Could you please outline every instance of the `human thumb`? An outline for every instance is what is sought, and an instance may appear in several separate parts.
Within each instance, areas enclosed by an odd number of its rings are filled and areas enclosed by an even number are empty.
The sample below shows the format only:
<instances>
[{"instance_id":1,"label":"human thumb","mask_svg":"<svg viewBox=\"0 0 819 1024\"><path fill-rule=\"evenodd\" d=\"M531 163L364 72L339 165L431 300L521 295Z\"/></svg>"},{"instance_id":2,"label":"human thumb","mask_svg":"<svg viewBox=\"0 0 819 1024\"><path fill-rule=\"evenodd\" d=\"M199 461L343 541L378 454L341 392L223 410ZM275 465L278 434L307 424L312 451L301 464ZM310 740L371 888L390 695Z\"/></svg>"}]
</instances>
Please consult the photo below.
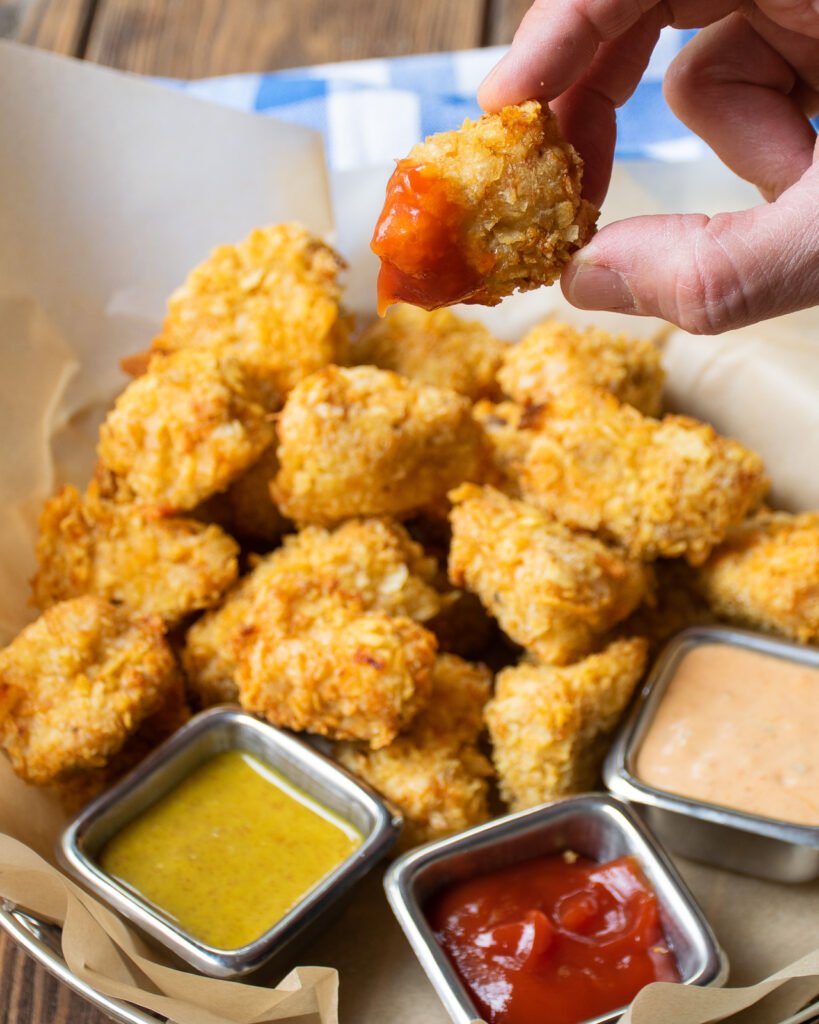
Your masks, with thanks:
<instances>
[{"instance_id":1,"label":"human thumb","mask_svg":"<svg viewBox=\"0 0 819 1024\"><path fill-rule=\"evenodd\" d=\"M736 213L720 214L710 218L703 215L644 216L613 223L603 228L575 257L564 272L561 284L566 298L577 307L658 316L694 334L715 334L819 303L819 165L815 161L801 179L772 203Z\"/></svg>"}]
</instances>

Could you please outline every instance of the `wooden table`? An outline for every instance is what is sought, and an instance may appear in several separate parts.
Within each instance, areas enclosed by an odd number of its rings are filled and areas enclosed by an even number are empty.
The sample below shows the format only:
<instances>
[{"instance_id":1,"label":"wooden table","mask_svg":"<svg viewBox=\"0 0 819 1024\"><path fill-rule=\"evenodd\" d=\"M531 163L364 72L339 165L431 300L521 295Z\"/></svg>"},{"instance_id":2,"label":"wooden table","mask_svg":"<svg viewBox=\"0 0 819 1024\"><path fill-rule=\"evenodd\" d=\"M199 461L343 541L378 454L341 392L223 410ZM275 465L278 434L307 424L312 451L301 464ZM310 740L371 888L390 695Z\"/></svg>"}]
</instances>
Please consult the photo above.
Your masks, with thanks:
<instances>
[{"instance_id":1,"label":"wooden table","mask_svg":"<svg viewBox=\"0 0 819 1024\"><path fill-rule=\"evenodd\" d=\"M35 46L138 73L185 78L260 71L332 61L460 49L509 42L530 0L0 0L0 34ZM50 976L4 935L0 935L0 1020L5 1024L104 1024L106 1018Z\"/></svg>"}]
</instances>

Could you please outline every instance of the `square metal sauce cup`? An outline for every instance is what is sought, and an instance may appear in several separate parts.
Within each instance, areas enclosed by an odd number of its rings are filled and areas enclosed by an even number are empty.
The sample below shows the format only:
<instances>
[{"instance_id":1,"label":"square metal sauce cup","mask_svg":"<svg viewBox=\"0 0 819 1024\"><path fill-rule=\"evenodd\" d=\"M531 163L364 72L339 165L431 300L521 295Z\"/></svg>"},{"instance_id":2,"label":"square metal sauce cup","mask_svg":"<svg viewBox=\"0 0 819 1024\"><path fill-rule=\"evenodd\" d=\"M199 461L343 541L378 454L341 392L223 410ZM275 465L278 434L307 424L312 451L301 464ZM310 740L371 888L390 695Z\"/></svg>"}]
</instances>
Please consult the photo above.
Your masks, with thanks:
<instances>
[{"instance_id":1,"label":"square metal sauce cup","mask_svg":"<svg viewBox=\"0 0 819 1024\"><path fill-rule=\"evenodd\" d=\"M819 651L744 630L719 627L697 627L684 631L670 641L656 662L612 745L603 769L604 782L611 792L640 806L642 816L674 853L730 870L782 882L801 882L819 877L819 828L789 823L660 790L640 780L636 774L636 759L643 740L679 663L694 648L702 645L725 644L780 658L819 669Z\"/></svg>"},{"instance_id":2,"label":"square metal sauce cup","mask_svg":"<svg viewBox=\"0 0 819 1024\"><path fill-rule=\"evenodd\" d=\"M705 918L671 862L643 824L623 803L607 794L587 794L501 818L405 854L390 867L383 882L390 905L416 955L454 1024L471 1024L482 1017L442 947L438 943L423 909L431 896L452 883L531 858L570 850L601 863L627 855L634 855L657 896L663 928L684 984L702 986L720 986L727 977L727 960ZM582 1024L608 1024L619 1019L627 1007L621 1007Z\"/></svg>"},{"instance_id":3,"label":"square metal sauce cup","mask_svg":"<svg viewBox=\"0 0 819 1024\"><path fill-rule=\"evenodd\" d=\"M301 740L233 707L219 707L200 713L150 755L136 769L80 812L63 833L57 851L60 862L87 888L200 972L218 978L238 977L252 972L287 950L314 925L319 917L388 852L397 838L401 823L368 786L355 780L348 772ZM174 920L102 870L97 858L108 839L215 755L236 749L253 755L360 831L363 843L256 940L240 948L226 950L207 945L185 931Z\"/></svg>"}]
</instances>

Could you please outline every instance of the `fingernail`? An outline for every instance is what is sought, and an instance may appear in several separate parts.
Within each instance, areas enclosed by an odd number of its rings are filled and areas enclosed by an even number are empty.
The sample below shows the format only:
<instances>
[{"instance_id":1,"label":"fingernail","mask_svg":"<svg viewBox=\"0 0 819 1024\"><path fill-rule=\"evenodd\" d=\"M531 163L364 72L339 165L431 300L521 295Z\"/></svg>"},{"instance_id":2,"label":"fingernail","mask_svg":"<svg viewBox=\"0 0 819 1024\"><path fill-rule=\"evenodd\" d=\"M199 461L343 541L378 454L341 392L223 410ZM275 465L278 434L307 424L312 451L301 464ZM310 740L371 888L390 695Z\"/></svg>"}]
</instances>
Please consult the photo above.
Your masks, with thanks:
<instances>
[{"instance_id":1,"label":"fingernail","mask_svg":"<svg viewBox=\"0 0 819 1024\"><path fill-rule=\"evenodd\" d=\"M579 308L625 312L636 312L636 305L633 294L625 278L617 272L609 268L584 262L582 259L577 259L569 265L564 283L564 291L570 302Z\"/></svg>"}]
</instances>

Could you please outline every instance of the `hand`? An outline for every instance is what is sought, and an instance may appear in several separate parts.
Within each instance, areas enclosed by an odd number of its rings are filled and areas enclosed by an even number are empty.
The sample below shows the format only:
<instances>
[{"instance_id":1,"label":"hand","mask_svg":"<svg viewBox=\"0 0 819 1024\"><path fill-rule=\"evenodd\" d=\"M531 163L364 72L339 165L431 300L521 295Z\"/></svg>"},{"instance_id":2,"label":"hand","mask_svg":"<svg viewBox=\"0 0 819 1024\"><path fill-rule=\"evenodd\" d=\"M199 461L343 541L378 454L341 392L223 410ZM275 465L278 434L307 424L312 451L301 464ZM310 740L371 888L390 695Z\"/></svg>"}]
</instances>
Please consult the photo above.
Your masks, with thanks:
<instances>
[{"instance_id":1,"label":"hand","mask_svg":"<svg viewBox=\"0 0 819 1024\"><path fill-rule=\"evenodd\" d=\"M676 115L706 141L732 170L758 187L767 204L734 214L637 217L608 225L568 264L561 281L565 296L577 307L659 316L693 333L717 333L819 303L819 145L809 119L819 112L819 3L806 0L537 0L522 21L510 50L482 84L478 98L487 111L532 97L548 101L586 164L584 194L598 205L604 198L610 178L616 130L615 112L636 89L663 26L703 28L675 59L666 74L665 97Z\"/></svg>"}]
</instances>

